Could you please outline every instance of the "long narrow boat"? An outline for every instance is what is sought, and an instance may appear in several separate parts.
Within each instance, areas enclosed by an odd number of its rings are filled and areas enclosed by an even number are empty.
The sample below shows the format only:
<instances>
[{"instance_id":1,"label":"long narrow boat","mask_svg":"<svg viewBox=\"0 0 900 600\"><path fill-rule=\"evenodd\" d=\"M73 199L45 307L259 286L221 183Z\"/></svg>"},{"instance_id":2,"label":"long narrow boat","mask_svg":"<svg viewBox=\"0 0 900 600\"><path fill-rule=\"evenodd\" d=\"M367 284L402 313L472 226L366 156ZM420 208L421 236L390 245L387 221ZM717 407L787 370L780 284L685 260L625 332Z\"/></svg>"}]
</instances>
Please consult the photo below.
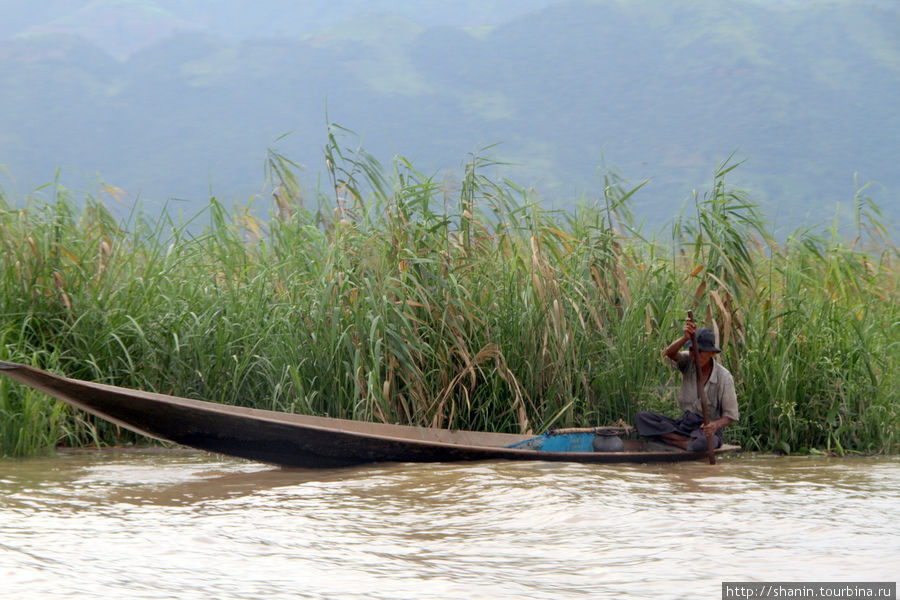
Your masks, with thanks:
<instances>
[{"instance_id":1,"label":"long narrow boat","mask_svg":"<svg viewBox=\"0 0 900 600\"><path fill-rule=\"evenodd\" d=\"M591 451L590 446L573 451L548 451L554 444L542 444L539 436L452 430L374 423L294 414L226 405L66 378L21 364L0 362L0 373L16 381L125 428L150 437L202 450L286 467L327 468L379 462L440 462L494 460L529 460L595 463L637 463L668 462L703 459L706 453L694 453L650 441L625 439L616 451ZM737 451L738 446L723 446L717 452Z\"/></svg>"}]
</instances>

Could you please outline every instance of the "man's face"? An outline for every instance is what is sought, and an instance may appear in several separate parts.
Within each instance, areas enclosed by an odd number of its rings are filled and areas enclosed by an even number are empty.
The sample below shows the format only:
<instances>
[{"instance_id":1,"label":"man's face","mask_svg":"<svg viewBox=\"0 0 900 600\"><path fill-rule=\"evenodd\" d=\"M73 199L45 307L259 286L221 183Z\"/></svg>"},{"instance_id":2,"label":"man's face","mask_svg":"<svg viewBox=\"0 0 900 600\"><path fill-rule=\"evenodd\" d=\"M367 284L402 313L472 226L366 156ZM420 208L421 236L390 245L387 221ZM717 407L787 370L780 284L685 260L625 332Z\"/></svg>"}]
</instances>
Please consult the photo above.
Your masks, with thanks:
<instances>
[{"instance_id":1,"label":"man's face","mask_svg":"<svg viewBox=\"0 0 900 600\"><path fill-rule=\"evenodd\" d=\"M701 367L706 367L717 353L710 351L700 351L699 353L700 363Z\"/></svg>"}]
</instances>

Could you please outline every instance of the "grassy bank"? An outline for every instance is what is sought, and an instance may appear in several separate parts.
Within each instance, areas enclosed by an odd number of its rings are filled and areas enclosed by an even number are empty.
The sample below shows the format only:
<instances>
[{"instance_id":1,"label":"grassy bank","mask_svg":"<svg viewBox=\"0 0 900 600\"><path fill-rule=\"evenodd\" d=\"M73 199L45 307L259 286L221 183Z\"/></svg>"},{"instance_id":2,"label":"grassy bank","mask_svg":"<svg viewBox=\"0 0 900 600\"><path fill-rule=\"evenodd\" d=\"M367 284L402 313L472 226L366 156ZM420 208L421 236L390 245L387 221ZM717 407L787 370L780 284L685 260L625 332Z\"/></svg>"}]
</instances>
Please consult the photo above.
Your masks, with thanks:
<instances>
[{"instance_id":1,"label":"grassy bank","mask_svg":"<svg viewBox=\"0 0 900 600\"><path fill-rule=\"evenodd\" d=\"M688 307L719 330L725 364L735 373L743 418L728 435L750 450L896 452L900 446L900 283L897 248L886 242L873 205L861 194L856 198L858 239L847 240L833 232L802 232L777 243L754 203L725 184L731 166L721 166L704 194L657 239L634 232L628 209L632 191L610 174L595 204L564 214L545 212L526 190L484 178L487 162L473 157L455 187L429 179L400 158L387 170L362 151L345 148L334 135L325 151L332 178L328 193L312 202L302 199L291 162L272 153L267 170L274 198L271 218L260 222L245 208L229 212L215 199L192 226L138 213L122 224L111 217L100 198L78 196L57 187L50 200L0 203L0 357L88 380L248 406L359 419L470 429L514 431L613 423L643 409L674 411L675 376L661 358L661 349L677 335ZM59 444L76 445L135 440L133 436L0 378L0 454L27 455Z\"/></svg>"}]
</instances>

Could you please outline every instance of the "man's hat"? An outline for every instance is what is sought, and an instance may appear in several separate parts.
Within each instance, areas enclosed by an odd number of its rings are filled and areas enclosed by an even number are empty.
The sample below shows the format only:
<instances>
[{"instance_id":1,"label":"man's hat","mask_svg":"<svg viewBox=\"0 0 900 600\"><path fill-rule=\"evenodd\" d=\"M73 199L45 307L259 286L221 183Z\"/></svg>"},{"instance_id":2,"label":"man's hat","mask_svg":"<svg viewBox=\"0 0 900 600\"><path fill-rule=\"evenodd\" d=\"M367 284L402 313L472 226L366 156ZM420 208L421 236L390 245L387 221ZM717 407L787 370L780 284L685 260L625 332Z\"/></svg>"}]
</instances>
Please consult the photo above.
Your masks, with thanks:
<instances>
[{"instance_id":1,"label":"man's hat","mask_svg":"<svg viewBox=\"0 0 900 600\"><path fill-rule=\"evenodd\" d=\"M699 351L715 352L717 353L722 351L715 344L715 335L714 331L708 328L699 328L696 333L696 337ZM690 340L686 346L686 347L690 348Z\"/></svg>"}]
</instances>

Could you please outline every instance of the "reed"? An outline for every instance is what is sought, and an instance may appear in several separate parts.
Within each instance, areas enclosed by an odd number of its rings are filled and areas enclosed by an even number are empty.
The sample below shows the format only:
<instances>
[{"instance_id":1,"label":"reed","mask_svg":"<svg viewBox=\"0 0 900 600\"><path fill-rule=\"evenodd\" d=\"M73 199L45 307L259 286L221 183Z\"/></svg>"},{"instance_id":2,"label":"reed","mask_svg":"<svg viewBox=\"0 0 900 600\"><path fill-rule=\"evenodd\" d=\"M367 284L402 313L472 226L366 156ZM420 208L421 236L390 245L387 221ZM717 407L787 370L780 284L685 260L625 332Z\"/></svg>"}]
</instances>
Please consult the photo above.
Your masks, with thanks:
<instances>
[{"instance_id":1,"label":"reed","mask_svg":"<svg viewBox=\"0 0 900 600\"><path fill-rule=\"evenodd\" d=\"M138 212L118 223L97 197L73 194L56 183L42 190L50 199L0 200L0 357L90 380L234 404L348 418L482 430L527 431L628 421L641 409L674 411L675 377L660 356L690 308L718 329L726 364L736 376L743 420L729 434L747 448L766 451L897 452L900 427L900 351L898 255L863 188L855 199L854 241L832 232L800 232L778 243L754 202L725 183L736 164L727 160L714 172L712 186L656 240L645 237L634 225L629 206L637 189L607 173L601 197L566 214L545 211L526 189L487 178L491 160L471 155L456 186L434 180L400 157L387 170L334 127L325 152L331 187L306 200L289 159L272 152L265 163L273 201L270 219L262 223L247 206L229 211L213 197L203 214L186 223ZM0 379L0 454L26 455L59 445L136 443L136 437Z\"/></svg>"}]
</instances>

